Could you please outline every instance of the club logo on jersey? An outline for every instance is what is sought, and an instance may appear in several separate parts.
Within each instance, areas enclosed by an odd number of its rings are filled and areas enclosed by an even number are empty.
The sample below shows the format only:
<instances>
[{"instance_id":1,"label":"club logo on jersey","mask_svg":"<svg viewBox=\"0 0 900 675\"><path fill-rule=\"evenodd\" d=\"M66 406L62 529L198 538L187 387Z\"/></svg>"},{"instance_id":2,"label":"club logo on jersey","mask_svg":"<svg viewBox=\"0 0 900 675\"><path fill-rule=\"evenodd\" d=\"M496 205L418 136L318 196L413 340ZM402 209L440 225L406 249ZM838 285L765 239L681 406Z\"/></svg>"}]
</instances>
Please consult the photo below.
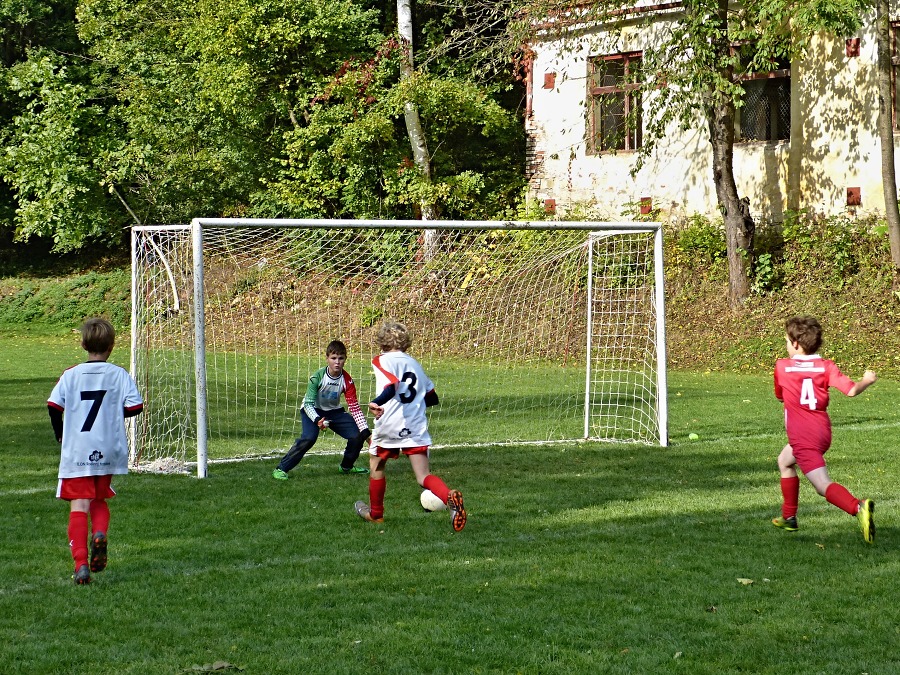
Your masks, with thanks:
<instances>
[{"instance_id":1,"label":"club logo on jersey","mask_svg":"<svg viewBox=\"0 0 900 675\"><path fill-rule=\"evenodd\" d=\"M412 435L412 433L410 429L404 427L404 428L400 430L399 434L398 434L400 438L404 438Z\"/></svg>"},{"instance_id":2,"label":"club logo on jersey","mask_svg":"<svg viewBox=\"0 0 900 675\"><path fill-rule=\"evenodd\" d=\"M97 449L90 454L88 458L90 462L95 463L100 461L103 457L102 453Z\"/></svg>"}]
</instances>

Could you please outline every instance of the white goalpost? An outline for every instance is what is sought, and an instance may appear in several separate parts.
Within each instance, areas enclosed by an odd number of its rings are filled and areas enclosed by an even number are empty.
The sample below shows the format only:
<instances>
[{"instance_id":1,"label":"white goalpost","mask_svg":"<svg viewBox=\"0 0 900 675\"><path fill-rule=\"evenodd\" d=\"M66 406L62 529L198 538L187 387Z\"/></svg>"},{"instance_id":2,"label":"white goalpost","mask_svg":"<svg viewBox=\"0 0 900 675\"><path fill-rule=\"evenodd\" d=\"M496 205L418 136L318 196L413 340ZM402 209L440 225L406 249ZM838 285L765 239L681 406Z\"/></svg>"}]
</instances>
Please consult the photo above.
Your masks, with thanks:
<instances>
[{"instance_id":1,"label":"white goalpost","mask_svg":"<svg viewBox=\"0 0 900 675\"><path fill-rule=\"evenodd\" d=\"M205 477L210 460L283 454L299 434L302 400L310 374L324 363L324 347L335 338L348 347L347 369L355 380L362 407L375 396L371 360L378 352L374 334L385 319L404 321L413 336L411 351L434 379L441 404L429 411L434 447L592 440L668 445L662 231L658 223L228 219L196 219L189 225L132 227L132 373L145 399L145 413L131 420L132 467L153 470L182 470L195 461L197 476ZM326 432L315 449L338 452L344 441Z\"/></svg>"}]
</instances>

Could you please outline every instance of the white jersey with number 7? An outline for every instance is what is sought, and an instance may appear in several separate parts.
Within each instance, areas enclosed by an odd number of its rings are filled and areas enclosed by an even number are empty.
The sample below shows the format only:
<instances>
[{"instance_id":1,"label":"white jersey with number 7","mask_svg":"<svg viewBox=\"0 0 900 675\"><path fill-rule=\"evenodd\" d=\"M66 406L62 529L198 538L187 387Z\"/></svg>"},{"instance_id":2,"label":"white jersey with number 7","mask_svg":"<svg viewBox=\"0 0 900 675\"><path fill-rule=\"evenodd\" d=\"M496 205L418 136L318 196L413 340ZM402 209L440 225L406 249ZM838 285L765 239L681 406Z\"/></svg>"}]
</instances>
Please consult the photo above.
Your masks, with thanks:
<instances>
[{"instance_id":1,"label":"white jersey with number 7","mask_svg":"<svg viewBox=\"0 0 900 675\"><path fill-rule=\"evenodd\" d=\"M95 361L76 365L64 371L51 393L48 404L64 413L61 455L58 477L63 478L112 474L124 474L128 472L128 447L124 422L124 410L140 408L143 402L134 381L126 370L109 362Z\"/></svg>"}]
</instances>

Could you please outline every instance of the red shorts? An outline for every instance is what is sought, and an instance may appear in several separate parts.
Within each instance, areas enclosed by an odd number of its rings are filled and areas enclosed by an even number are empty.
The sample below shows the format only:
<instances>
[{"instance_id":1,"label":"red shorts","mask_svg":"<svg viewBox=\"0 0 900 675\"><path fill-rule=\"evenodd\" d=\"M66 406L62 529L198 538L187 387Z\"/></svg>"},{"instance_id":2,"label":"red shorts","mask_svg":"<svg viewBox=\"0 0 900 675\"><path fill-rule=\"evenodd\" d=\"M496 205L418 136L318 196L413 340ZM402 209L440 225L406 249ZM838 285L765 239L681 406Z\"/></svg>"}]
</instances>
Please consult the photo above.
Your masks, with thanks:
<instances>
[{"instance_id":1,"label":"red shorts","mask_svg":"<svg viewBox=\"0 0 900 675\"><path fill-rule=\"evenodd\" d=\"M59 479L57 498L70 501L76 499L108 499L117 495L111 486L112 474L107 475L66 478Z\"/></svg>"},{"instance_id":2,"label":"red shorts","mask_svg":"<svg viewBox=\"0 0 900 675\"><path fill-rule=\"evenodd\" d=\"M798 466L805 475L815 470L827 466L824 457L824 451L812 449L800 449L792 447L792 452Z\"/></svg>"},{"instance_id":3,"label":"red shorts","mask_svg":"<svg viewBox=\"0 0 900 675\"><path fill-rule=\"evenodd\" d=\"M408 448L386 448L379 446L372 448L369 453L377 456L382 459L394 459L398 458L401 452L405 455L429 454L429 446L420 446Z\"/></svg>"}]
</instances>

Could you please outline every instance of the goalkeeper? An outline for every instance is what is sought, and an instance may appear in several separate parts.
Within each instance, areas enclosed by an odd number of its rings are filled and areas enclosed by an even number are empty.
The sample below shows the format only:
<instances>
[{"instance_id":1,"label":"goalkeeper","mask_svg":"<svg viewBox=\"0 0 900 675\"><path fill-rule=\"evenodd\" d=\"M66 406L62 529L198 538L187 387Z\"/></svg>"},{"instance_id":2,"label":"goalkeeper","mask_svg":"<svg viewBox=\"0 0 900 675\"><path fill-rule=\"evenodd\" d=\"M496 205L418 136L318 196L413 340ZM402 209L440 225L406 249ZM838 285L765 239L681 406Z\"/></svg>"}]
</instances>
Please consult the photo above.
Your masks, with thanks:
<instances>
[{"instance_id":1,"label":"goalkeeper","mask_svg":"<svg viewBox=\"0 0 900 675\"><path fill-rule=\"evenodd\" d=\"M354 466L364 443L371 435L367 422L358 402L356 388L351 376L344 368L347 357L347 349L343 342L335 339L326 346L326 357L327 365L319 369L310 377L301 412L302 432L272 474L274 479L287 480L288 474L302 459L305 454L317 441L320 431L329 428L347 441L339 471L343 474L369 474L369 469ZM349 413L341 406L340 399L342 393L346 401Z\"/></svg>"}]
</instances>

